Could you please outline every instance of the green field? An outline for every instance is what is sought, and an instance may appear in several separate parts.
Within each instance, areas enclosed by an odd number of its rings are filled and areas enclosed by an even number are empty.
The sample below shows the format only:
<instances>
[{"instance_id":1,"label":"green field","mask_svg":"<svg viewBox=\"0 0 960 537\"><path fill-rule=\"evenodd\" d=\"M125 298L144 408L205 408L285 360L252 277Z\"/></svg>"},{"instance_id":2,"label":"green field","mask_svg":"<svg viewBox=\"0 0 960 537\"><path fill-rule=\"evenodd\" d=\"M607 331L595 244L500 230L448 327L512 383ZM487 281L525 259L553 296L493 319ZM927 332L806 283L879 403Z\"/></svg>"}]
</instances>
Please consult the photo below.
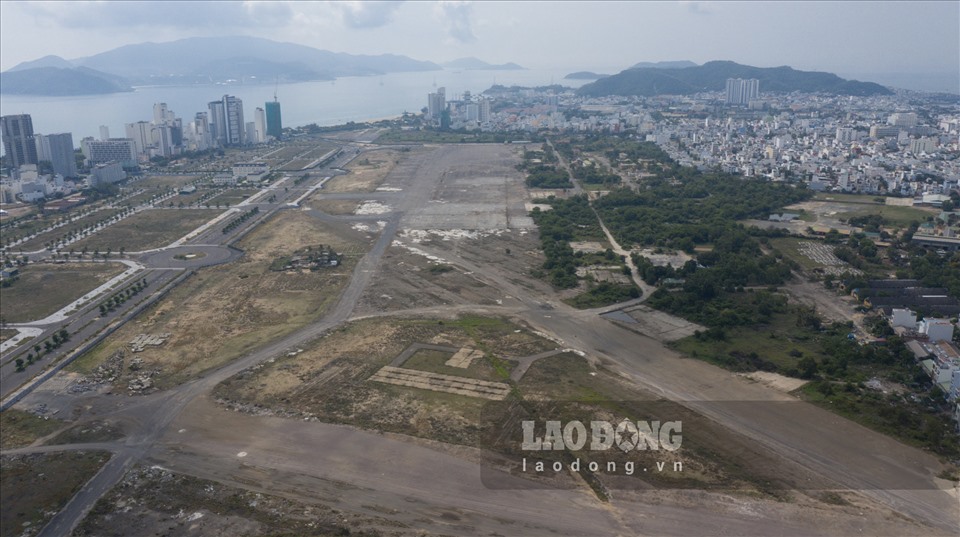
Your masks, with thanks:
<instances>
[{"instance_id":1,"label":"green field","mask_svg":"<svg viewBox=\"0 0 960 537\"><path fill-rule=\"evenodd\" d=\"M234 206L260 191L257 189L228 189L207 201L211 206L228 204Z\"/></svg>"},{"instance_id":2,"label":"green field","mask_svg":"<svg viewBox=\"0 0 960 537\"><path fill-rule=\"evenodd\" d=\"M66 264L41 264L31 265L21 268L20 278L11 287L0 289L0 298L3 316L6 322L26 322L41 319L53 313L122 272L127 267L118 263L70 263Z\"/></svg>"},{"instance_id":3,"label":"green field","mask_svg":"<svg viewBox=\"0 0 960 537\"><path fill-rule=\"evenodd\" d=\"M770 244L787 258L794 261L806 270L811 270L825 266L800 253L799 246L799 242L810 242L812 239L801 239L790 237L770 239Z\"/></svg>"},{"instance_id":4,"label":"green field","mask_svg":"<svg viewBox=\"0 0 960 537\"><path fill-rule=\"evenodd\" d=\"M883 199L883 196L834 193L829 193L819 192L814 195L813 200L816 201L828 201L842 203L855 203L860 204L883 205L882 201L878 202L877 199Z\"/></svg>"},{"instance_id":5,"label":"green field","mask_svg":"<svg viewBox=\"0 0 960 537\"><path fill-rule=\"evenodd\" d=\"M811 357L818 361L825 356L822 352L817 334L808 329L797 326L796 317L792 312L773 315L771 323L762 327L752 326L740 326L727 329L723 340L692 336L676 341L672 345L675 349L687 355L736 371L751 371L756 369L775 370L783 374L788 370L796 367L798 361L803 357Z\"/></svg>"},{"instance_id":6,"label":"green field","mask_svg":"<svg viewBox=\"0 0 960 537\"><path fill-rule=\"evenodd\" d=\"M59 453L11 456L4 456L2 462L3 478L0 482L0 494L3 498L0 508L0 535L8 536L20 535L28 528L42 528L69 500L110 458L109 453L96 451Z\"/></svg>"},{"instance_id":7,"label":"green field","mask_svg":"<svg viewBox=\"0 0 960 537\"><path fill-rule=\"evenodd\" d=\"M121 247L130 252L165 246L180 238L223 212L215 209L188 209L184 210L174 209L149 209L141 212L73 244L71 248L79 251L84 248L90 251L98 250L103 253L108 249L117 253Z\"/></svg>"},{"instance_id":8,"label":"green field","mask_svg":"<svg viewBox=\"0 0 960 537\"><path fill-rule=\"evenodd\" d=\"M838 213L835 217L849 220L851 218L872 215L881 215L888 223L887 225L900 228L907 227L914 221L923 222L936 215L938 211L923 209L913 207L893 206L880 205L873 207L868 207L859 208L848 212Z\"/></svg>"},{"instance_id":9,"label":"green field","mask_svg":"<svg viewBox=\"0 0 960 537\"><path fill-rule=\"evenodd\" d=\"M44 418L21 410L11 408L0 413L0 448L9 449L27 446L39 438L49 435L63 426L65 422L55 419Z\"/></svg>"}]
</instances>

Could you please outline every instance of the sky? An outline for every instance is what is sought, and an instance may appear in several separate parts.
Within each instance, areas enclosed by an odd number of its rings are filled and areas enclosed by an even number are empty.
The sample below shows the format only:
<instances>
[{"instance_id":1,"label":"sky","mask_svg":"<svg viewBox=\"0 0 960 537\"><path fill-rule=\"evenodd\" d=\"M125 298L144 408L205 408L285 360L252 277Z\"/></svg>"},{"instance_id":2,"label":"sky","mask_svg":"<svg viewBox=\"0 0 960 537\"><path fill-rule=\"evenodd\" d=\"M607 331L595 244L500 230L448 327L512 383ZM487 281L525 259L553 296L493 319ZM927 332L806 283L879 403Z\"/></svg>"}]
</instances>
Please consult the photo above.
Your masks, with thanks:
<instances>
[{"instance_id":1,"label":"sky","mask_svg":"<svg viewBox=\"0 0 960 537\"><path fill-rule=\"evenodd\" d=\"M788 65L797 69L827 71L849 76L881 73L954 75L960 81L960 1L872 2L760 1L738 2L561 2L539 1L348 2L264 1L230 2L124 2L120 1L26 2L4 0L0 2L0 71L49 54L72 60L132 43L169 41L190 36L249 35L355 54L399 54L439 63L470 55L492 63L515 62L529 68L616 72L640 61L689 60L700 63L712 60L728 60L761 67Z\"/></svg>"}]
</instances>

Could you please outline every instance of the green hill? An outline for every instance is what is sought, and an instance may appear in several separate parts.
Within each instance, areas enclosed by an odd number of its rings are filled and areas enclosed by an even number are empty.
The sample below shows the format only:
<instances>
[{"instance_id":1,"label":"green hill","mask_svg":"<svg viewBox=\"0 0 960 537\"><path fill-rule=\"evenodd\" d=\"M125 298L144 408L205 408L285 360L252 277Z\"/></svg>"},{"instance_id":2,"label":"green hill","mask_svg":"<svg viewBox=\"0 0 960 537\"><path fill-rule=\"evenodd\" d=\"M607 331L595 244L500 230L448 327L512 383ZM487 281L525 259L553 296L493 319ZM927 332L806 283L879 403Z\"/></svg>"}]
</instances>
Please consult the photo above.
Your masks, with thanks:
<instances>
[{"instance_id":1,"label":"green hill","mask_svg":"<svg viewBox=\"0 0 960 537\"><path fill-rule=\"evenodd\" d=\"M727 78L759 79L761 92L783 92L826 93L838 95L870 96L893 94L890 90L878 84L843 79L831 73L794 70L789 67L762 68L743 65L728 61L713 61L700 66L676 69L652 68L629 69L581 87L577 93L584 96L635 95L642 96L667 95L687 95L705 91L724 91Z\"/></svg>"}]
</instances>

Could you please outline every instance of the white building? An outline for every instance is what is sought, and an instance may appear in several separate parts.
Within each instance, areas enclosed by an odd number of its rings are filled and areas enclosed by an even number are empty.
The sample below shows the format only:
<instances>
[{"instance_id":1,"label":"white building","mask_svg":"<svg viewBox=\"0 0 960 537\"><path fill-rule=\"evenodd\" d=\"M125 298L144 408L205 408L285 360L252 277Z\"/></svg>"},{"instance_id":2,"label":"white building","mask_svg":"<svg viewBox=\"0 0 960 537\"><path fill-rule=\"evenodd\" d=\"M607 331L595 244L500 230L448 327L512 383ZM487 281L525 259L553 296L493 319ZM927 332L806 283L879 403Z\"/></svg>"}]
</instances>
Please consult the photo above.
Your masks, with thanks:
<instances>
[{"instance_id":1,"label":"white building","mask_svg":"<svg viewBox=\"0 0 960 537\"><path fill-rule=\"evenodd\" d=\"M126 179L126 173L119 162L112 162L95 165L91 171L89 182L91 186L97 186L103 184L112 184Z\"/></svg>"},{"instance_id":2,"label":"white building","mask_svg":"<svg viewBox=\"0 0 960 537\"><path fill-rule=\"evenodd\" d=\"M916 314L908 309L902 309L894 308L892 311L891 320L890 322L892 327L902 327L915 328L917 323Z\"/></svg>"},{"instance_id":3,"label":"white building","mask_svg":"<svg viewBox=\"0 0 960 537\"><path fill-rule=\"evenodd\" d=\"M926 335L930 342L947 341L951 341L953 334L953 325L949 319L928 318L920 323L920 332Z\"/></svg>"},{"instance_id":4,"label":"white building","mask_svg":"<svg viewBox=\"0 0 960 537\"><path fill-rule=\"evenodd\" d=\"M115 138L102 141L88 137L81 140L81 149L86 159L88 164L93 165L110 162L114 161L125 167L133 167L137 166L138 162L135 140L128 138Z\"/></svg>"}]
</instances>

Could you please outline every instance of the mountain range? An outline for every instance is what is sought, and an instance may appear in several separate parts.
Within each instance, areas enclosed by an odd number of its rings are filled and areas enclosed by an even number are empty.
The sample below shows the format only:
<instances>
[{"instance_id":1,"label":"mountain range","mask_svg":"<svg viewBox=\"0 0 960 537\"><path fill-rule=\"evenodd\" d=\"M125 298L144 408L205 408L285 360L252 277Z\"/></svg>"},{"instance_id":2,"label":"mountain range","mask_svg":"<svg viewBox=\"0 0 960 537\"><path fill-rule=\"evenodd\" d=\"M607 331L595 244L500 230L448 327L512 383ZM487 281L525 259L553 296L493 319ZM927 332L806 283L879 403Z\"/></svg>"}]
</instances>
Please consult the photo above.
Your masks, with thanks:
<instances>
[{"instance_id":1,"label":"mountain range","mask_svg":"<svg viewBox=\"0 0 960 537\"><path fill-rule=\"evenodd\" d=\"M786 66L771 68L752 67L729 61L711 61L703 65L677 68L649 67L632 68L585 85L578 89L577 93L584 96L635 95L639 96L670 95L688 95L705 91L724 91L727 78L759 79L761 92L788 92L825 93L839 95L867 96L893 94L890 90L876 83L847 80L827 72L799 71Z\"/></svg>"},{"instance_id":2,"label":"mountain range","mask_svg":"<svg viewBox=\"0 0 960 537\"><path fill-rule=\"evenodd\" d=\"M197 37L162 43L143 43L124 46L92 56L68 60L55 56L49 56L20 64L0 75L3 92L49 95L74 95L126 91L136 85L203 84L234 81L294 82L312 80L330 80L340 76L374 75L397 72L442 70L438 64L393 54L373 55L355 55L326 51L302 45L252 37Z\"/></svg>"},{"instance_id":3,"label":"mountain range","mask_svg":"<svg viewBox=\"0 0 960 537\"><path fill-rule=\"evenodd\" d=\"M497 64L491 64L473 57L466 57L444 63L443 67L450 69L475 70L525 70L525 68L515 63Z\"/></svg>"}]
</instances>

